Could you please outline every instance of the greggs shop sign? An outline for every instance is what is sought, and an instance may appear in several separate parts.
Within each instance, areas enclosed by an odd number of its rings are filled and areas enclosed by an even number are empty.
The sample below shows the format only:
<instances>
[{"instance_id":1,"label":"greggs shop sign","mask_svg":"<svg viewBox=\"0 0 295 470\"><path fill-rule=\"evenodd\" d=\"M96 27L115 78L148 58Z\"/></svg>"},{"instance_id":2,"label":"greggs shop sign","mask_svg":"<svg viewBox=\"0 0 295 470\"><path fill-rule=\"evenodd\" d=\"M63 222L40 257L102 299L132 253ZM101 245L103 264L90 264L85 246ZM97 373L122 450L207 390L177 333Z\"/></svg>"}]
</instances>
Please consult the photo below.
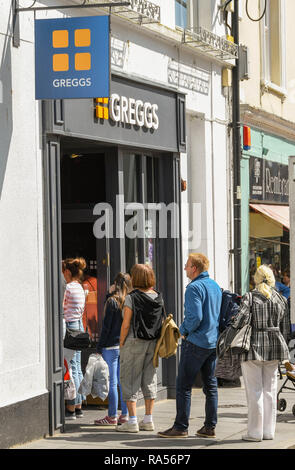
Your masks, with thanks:
<instances>
[{"instance_id":1,"label":"greggs shop sign","mask_svg":"<svg viewBox=\"0 0 295 470\"><path fill-rule=\"evenodd\" d=\"M114 74L111 75L111 93L110 97L78 100L74 99L52 101L52 100L45 101L45 132L90 140L97 140L105 143L122 145L130 147L153 149L174 152L185 151L185 100L185 96L172 90L137 81Z\"/></svg>"},{"instance_id":2,"label":"greggs shop sign","mask_svg":"<svg viewBox=\"0 0 295 470\"><path fill-rule=\"evenodd\" d=\"M35 92L36 99L60 99L83 98L94 98L98 96L109 96L109 81L110 75L109 52L109 16L95 16L94 17L64 18L35 21Z\"/></svg>"},{"instance_id":3,"label":"greggs shop sign","mask_svg":"<svg viewBox=\"0 0 295 470\"><path fill-rule=\"evenodd\" d=\"M131 97L121 96L118 94L112 94L110 98L96 98L96 117L100 119L110 119L114 122L120 122L140 127L144 127L147 129L152 129L157 130L159 127L158 104L155 103L145 102L141 99L135 99Z\"/></svg>"}]
</instances>

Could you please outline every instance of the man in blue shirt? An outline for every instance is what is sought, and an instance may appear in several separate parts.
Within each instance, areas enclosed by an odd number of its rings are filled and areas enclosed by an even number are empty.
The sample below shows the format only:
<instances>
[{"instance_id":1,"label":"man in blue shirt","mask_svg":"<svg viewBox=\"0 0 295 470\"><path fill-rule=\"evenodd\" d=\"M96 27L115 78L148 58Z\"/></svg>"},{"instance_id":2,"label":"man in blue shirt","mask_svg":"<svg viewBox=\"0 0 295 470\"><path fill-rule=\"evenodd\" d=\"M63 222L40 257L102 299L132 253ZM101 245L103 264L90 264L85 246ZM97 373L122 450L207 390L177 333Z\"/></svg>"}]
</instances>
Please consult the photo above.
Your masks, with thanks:
<instances>
[{"instance_id":1,"label":"man in blue shirt","mask_svg":"<svg viewBox=\"0 0 295 470\"><path fill-rule=\"evenodd\" d=\"M290 271L287 267L283 272L283 283L276 281L275 287L277 291L288 299L290 296Z\"/></svg>"},{"instance_id":2,"label":"man in blue shirt","mask_svg":"<svg viewBox=\"0 0 295 470\"><path fill-rule=\"evenodd\" d=\"M188 432L191 401L191 391L200 370L203 383L203 390L206 396L205 411L206 415L204 426L197 432L197 436L211 438L215 438L215 428L217 421L217 411L218 399L217 380L215 376L216 354L216 347L219 329L219 321L222 293L220 288L214 280L210 279L208 274L209 262L204 254L197 253L189 255L185 268L187 276L191 281L186 288L184 310L184 320L180 328L183 339L181 349L181 354L176 385L176 403L177 413L173 427L158 433L158 437L175 438L183 438L188 436Z\"/></svg>"}]
</instances>

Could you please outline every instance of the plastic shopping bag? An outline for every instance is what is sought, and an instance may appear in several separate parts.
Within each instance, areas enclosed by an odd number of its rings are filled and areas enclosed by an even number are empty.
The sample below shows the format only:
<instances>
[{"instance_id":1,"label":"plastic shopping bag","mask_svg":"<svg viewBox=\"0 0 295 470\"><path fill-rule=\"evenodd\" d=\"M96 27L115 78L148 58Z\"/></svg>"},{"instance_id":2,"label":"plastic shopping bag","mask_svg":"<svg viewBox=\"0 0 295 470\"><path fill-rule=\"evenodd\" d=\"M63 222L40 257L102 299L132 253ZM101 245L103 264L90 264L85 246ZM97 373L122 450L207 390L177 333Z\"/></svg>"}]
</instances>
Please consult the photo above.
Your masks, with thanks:
<instances>
[{"instance_id":1,"label":"plastic shopping bag","mask_svg":"<svg viewBox=\"0 0 295 470\"><path fill-rule=\"evenodd\" d=\"M108 366L106 362L101 355L98 355L95 363L93 377L92 385L91 394L93 398L99 397L103 401L107 398L109 391L109 370Z\"/></svg>"},{"instance_id":2,"label":"plastic shopping bag","mask_svg":"<svg viewBox=\"0 0 295 470\"><path fill-rule=\"evenodd\" d=\"M97 358L97 354L91 354L89 357L84 376L79 388L78 393L85 396L90 395L92 387L94 368Z\"/></svg>"},{"instance_id":3,"label":"plastic shopping bag","mask_svg":"<svg viewBox=\"0 0 295 470\"><path fill-rule=\"evenodd\" d=\"M76 393L77 395L75 384L72 375L72 370L68 365L68 363L66 359L64 359L64 372L65 370L64 377L64 399L67 400L72 400L76 398Z\"/></svg>"}]
</instances>

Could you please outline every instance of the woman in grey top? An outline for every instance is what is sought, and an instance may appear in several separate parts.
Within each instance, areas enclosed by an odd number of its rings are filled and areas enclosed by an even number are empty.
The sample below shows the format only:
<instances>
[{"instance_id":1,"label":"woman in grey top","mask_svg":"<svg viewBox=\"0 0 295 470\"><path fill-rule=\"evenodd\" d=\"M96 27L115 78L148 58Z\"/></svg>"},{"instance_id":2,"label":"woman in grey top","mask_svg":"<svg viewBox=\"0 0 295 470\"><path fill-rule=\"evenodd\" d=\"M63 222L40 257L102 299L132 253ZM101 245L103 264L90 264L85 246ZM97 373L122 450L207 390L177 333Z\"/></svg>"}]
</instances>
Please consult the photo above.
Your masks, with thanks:
<instances>
[{"instance_id":1,"label":"woman in grey top","mask_svg":"<svg viewBox=\"0 0 295 470\"><path fill-rule=\"evenodd\" d=\"M272 270L266 265L262 265L257 270L254 277L255 287L251 294L247 293L243 298L239 312L233 323L238 324L243 317L243 323L248 323L251 314L250 323L252 327L252 331L249 351L241 355L241 364L248 405L248 433L241 438L248 441L262 441L262 439L274 439L276 420L278 362L289 361L289 350L287 345L291 332L290 315L287 300L274 289L275 279Z\"/></svg>"},{"instance_id":2,"label":"woman in grey top","mask_svg":"<svg viewBox=\"0 0 295 470\"><path fill-rule=\"evenodd\" d=\"M153 358L157 340L160 336L164 312L164 307L162 295L154 289L156 282L154 272L150 266L142 264L135 264L131 270L131 277L134 290L126 297L123 312L123 319L120 337L120 377L123 399L126 403L129 413L129 421L116 428L118 432L136 432L140 430L153 431L154 427L152 413L157 390L157 378L156 369L153 365ZM145 402L145 415L142 421L137 422L136 410L137 394L141 388Z\"/></svg>"}]
</instances>

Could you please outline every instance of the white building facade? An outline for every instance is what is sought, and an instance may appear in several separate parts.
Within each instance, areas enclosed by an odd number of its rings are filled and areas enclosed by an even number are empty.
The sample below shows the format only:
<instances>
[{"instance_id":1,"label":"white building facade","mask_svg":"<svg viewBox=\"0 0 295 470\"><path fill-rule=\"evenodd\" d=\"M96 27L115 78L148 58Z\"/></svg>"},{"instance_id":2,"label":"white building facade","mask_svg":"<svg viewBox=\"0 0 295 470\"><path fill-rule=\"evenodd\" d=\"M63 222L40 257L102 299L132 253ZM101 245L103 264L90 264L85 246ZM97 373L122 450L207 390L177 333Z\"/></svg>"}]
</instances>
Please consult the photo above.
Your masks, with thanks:
<instances>
[{"instance_id":1,"label":"white building facade","mask_svg":"<svg viewBox=\"0 0 295 470\"><path fill-rule=\"evenodd\" d=\"M60 260L69 253L64 247L64 232L61 225L67 222L58 199L62 191L50 196L56 186L51 186L50 176L59 174L58 159L69 155L102 153L112 142L100 134L101 127L97 127L97 135L81 135L70 126L69 114L76 110L75 123L79 123L79 103L56 103L64 117L59 127L51 116L53 103L35 101L34 40L34 18L43 19L108 14L110 9L59 9L58 5L80 5L79 0L36 1L34 7L57 5L57 9L19 12L19 42L12 3L0 0L0 54L0 209L2 228L0 234L2 327L0 333L0 446L5 447L62 430L64 423L62 410L62 340L60 307L62 299ZM167 204L173 201L181 207L180 231L182 236L177 243L159 245L157 272L165 298L176 285L177 293L169 305L179 323L182 318L183 295L187 282L183 268L189 252L202 252L210 259L210 274L223 288L232 288L232 267L231 184L230 86L223 81L223 70L233 67L237 51L234 44L225 40L225 28L219 1L205 1L155 0L151 3L137 0L126 10L114 9L111 18L111 52L112 92L117 92L116 86L141 93L162 95L163 110L160 116L159 131L166 125L167 144L154 133L147 142L139 139L132 148L132 137L114 137L114 142L120 147L114 160L118 177L118 193L125 177L126 151L130 157L141 154L138 161L148 167L152 158L163 182L157 202L162 194ZM178 361L174 358L158 372L161 396L173 396ZM128 270L128 252L119 245L104 248L113 259L119 252L120 263L111 266L105 279L110 282L116 270ZM179 119L177 108L179 102L185 104L185 114ZM173 280L165 277L170 268L169 258L173 259ZM138 252L132 250L131 262L142 262ZM169 146L169 122L176 143ZM56 148L55 169L49 148ZM151 179L147 169L145 184L148 192ZM21 0L21 7L32 6L32 1ZM164 113L175 108L175 116ZM166 97L171 107L165 108ZM109 157L104 168L108 172ZM105 199L109 203L115 193Z\"/></svg>"}]
</instances>

